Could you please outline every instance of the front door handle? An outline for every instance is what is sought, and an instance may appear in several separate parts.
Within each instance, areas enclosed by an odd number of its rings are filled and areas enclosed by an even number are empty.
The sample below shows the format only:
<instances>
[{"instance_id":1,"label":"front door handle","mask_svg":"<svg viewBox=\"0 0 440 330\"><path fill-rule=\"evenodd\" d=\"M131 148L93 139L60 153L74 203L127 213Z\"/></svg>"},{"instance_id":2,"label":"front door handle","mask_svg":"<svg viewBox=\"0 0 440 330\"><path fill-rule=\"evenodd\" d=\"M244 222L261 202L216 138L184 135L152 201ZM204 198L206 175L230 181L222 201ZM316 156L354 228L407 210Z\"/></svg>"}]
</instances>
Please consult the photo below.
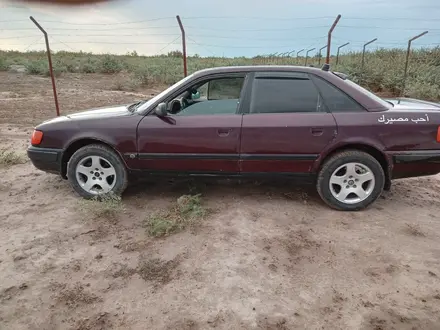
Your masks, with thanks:
<instances>
[{"instance_id":1,"label":"front door handle","mask_svg":"<svg viewBox=\"0 0 440 330\"><path fill-rule=\"evenodd\" d=\"M232 130L233 129L227 128L221 128L217 130L217 132L218 136L223 137L225 137L229 135Z\"/></svg>"},{"instance_id":2,"label":"front door handle","mask_svg":"<svg viewBox=\"0 0 440 330\"><path fill-rule=\"evenodd\" d=\"M324 129L322 128L312 128L310 129L313 136L319 136L323 135L324 131Z\"/></svg>"}]
</instances>

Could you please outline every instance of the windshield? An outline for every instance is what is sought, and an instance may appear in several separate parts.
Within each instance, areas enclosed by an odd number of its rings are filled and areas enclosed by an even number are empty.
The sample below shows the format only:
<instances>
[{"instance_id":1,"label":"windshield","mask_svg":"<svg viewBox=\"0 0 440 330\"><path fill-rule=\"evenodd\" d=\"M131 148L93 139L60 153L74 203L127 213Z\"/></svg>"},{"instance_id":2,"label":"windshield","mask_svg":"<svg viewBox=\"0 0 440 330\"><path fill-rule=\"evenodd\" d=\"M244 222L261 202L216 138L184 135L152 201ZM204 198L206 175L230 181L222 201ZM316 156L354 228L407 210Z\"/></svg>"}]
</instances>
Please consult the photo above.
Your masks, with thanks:
<instances>
[{"instance_id":1,"label":"windshield","mask_svg":"<svg viewBox=\"0 0 440 330\"><path fill-rule=\"evenodd\" d=\"M189 80L193 78L193 74L182 79L173 85L163 91L157 95L147 101L141 105L142 106L137 107L136 112L138 112L142 111L146 109L170 92L173 90L178 89L183 85Z\"/></svg>"},{"instance_id":2,"label":"windshield","mask_svg":"<svg viewBox=\"0 0 440 330\"><path fill-rule=\"evenodd\" d=\"M345 82L349 84L353 87L355 88L362 93L365 94L371 98L372 98L383 105L384 107L389 108L390 106L389 102L386 101L379 97L373 93L364 88L348 79L346 79Z\"/></svg>"}]
</instances>

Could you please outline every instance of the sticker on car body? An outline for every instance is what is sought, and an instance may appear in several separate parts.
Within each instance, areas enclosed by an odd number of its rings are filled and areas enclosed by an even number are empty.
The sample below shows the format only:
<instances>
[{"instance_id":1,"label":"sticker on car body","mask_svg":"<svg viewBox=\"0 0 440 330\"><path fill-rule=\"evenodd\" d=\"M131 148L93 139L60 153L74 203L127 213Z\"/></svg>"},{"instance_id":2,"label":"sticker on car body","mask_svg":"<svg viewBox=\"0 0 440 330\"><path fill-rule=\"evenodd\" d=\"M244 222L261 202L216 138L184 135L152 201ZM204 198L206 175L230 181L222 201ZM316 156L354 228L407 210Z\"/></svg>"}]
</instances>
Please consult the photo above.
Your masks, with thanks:
<instances>
[{"instance_id":1,"label":"sticker on car body","mask_svg":"<svg viewBox=\"0 0 440 330\"><path fill-rule=\"evenodd\" d=\"M392 118L386 118L385 115L382 115L382 116L378 118L378 122L381 123L388 124L392 124L395 122L413 122L417 124L420 122L429 122L429 118L428 114L425 114L426 119L423 117L422 117L415 119L406 117Z\"/></svg>"}]
</instances>

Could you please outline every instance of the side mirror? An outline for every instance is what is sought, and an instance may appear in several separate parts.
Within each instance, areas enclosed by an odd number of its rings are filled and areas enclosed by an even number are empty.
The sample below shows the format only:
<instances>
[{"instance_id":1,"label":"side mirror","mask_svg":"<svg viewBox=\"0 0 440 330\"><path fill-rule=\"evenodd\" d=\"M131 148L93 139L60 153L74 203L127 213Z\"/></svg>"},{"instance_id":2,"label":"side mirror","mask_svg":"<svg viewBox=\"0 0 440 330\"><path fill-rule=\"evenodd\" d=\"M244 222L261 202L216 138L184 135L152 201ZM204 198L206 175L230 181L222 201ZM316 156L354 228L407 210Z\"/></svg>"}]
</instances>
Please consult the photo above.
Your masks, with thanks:
<instances>
[{"instance_id":1,"label":"side mirror","mask_svg":"<svg viewBox=\"0 0 440 330\"><path fill-rule=\"evenodd\" d=\"M160 117L164 117L168 115L167 107L166 103L161 103L159 104L158 104L154 111L157 116Z\"/></svg>"}]
</instances>

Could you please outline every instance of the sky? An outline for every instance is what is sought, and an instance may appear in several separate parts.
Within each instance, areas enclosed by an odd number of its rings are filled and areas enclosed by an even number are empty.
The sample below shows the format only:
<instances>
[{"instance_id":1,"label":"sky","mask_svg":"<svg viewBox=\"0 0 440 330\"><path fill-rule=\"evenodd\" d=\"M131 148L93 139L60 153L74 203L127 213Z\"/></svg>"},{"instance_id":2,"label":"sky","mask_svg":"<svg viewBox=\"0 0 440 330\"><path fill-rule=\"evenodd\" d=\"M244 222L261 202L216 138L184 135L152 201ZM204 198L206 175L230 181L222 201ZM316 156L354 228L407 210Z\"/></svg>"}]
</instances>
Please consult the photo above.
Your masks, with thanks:
<instances>
[{"instance_id":1,"label":"sky","mask_svg":"<svg viewBox=\"0 0 440 330\"><path fill-rule=\"evenodd\" d=\"M47 30L52 50L58 50L122 54L134 51L143 55L156 55L182 49L180 30L175 16L180 14L187 36L187 50L189 55L237 57L289 53L294 56L302 49L320 48L325 46L329 28L338 14L343 15L333 34L332 55L336 52L337 46L350 42L341 52L362 50L363 44L372 39L377 38L367 49L406 47L408 39L427 30L428 34L413 42L413 47L433 47L440 44L440 2L436 0L275 0L268 1L254 0L154 0L113 0L91 5L70 7L55 5L32 4L25 1L0 0L0 50L14 50L27 51L44 49L44 39L41 33L29 19L31 15Z\"/></svg>"}]
</instances>

